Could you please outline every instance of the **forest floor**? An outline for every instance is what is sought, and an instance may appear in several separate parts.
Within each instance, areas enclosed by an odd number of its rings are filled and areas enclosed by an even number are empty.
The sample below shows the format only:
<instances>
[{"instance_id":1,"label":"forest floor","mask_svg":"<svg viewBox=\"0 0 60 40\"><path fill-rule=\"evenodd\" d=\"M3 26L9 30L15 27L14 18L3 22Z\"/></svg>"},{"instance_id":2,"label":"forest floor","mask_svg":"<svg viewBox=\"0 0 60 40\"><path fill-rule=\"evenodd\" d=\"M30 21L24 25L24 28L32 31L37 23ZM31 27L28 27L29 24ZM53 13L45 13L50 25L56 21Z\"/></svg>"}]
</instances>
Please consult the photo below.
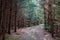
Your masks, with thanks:
<instances>
[{"instance_id":1,"label":"forest floor","mask_svg":"<svg viewBox=\"0 0 60 40\"><path fill-rule=\"evenodd\" d=\"M12 33L12 37L9 38L11 39L13 37L15 39L12 39L13 40L54 40L51 35L51 34L45 31L43 25L41 23L41 25L29 27L20 29L18 29L16 33ZM8 40L7 38L6 40Z\"/></svg>"}]
</instances>

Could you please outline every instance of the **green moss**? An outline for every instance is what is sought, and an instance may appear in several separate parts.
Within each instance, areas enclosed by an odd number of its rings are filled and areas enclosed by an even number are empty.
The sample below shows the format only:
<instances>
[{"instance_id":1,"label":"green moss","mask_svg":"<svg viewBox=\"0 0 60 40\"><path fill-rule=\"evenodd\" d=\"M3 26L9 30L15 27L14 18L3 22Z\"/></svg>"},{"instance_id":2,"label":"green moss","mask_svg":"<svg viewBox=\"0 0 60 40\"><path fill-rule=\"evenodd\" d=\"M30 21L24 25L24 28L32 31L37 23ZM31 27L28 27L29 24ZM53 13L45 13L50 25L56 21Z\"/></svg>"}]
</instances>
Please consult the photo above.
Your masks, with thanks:
<instances>
[{"instance_id":1,"label":"green moss","mask_svg":"<svg viewBox=\"0 0 60 40\"><path fill-rule=\"evenodd\" d=\"M5 40L19 40L19 37L17 35L15 38L11 35L6 35L5 38Z\"/></svg>"},{"instance_id":2,"label":"green moss","mask_svg":"<svg viewBox=\"0 0 60 40\"><path fill-rule=\"evenodd\" d=\"M5 40L14 40L14 38L10 35L6 35L5 38Z\"/></svg>"}]
</instances>

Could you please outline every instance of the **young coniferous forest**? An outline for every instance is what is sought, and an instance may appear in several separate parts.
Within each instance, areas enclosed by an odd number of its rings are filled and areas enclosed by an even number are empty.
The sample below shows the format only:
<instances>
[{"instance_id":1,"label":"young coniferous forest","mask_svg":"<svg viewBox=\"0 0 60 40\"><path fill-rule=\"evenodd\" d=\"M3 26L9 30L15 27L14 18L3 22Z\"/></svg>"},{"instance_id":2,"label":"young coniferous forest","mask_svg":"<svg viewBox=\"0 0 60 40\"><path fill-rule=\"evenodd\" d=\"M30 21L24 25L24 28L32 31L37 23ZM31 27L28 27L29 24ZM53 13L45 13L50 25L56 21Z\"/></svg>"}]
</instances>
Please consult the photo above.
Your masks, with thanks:
<instances>
[{"instance_id":1,"label":"young coniferous forest","mask_svg":"<svg viewBox=\"0 0 60 40\"><path fill-rule=\"evenodd\" d=\"M60 40L60 0L0 0L0 40Z\"/></svg>"}]
</instances>

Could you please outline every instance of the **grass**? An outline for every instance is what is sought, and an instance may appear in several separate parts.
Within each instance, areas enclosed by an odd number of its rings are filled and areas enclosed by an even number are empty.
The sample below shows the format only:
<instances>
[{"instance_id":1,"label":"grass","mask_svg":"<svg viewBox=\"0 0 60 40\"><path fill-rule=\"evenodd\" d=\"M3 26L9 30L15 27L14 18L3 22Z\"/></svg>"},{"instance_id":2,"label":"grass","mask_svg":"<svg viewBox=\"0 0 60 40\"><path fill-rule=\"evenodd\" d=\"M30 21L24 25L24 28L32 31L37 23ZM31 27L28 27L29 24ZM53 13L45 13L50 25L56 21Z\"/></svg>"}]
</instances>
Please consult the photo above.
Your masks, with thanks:
<instances>
[{"instance_id":1,"label":"grass","mask_svg":"<svg viewBox=\"0 0 60 40\"><path fill-rule=\"evenodd\" d=\"M11 35L6 35L5 38L5 40L20 40L20 39L17 35L15 38Z\"/></svg>"}]
</instances>

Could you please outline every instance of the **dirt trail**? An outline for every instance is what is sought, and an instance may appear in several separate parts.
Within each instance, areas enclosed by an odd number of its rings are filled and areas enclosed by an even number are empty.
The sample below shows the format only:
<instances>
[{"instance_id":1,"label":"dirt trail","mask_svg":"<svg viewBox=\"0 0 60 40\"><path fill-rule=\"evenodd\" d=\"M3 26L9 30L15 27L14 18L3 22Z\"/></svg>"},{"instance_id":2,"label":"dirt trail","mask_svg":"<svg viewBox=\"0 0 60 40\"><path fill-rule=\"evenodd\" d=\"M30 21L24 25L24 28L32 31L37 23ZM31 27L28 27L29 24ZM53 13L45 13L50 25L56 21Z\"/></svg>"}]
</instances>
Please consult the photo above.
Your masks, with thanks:
<instances>
[{"instance_id":1,"label":"dirt trail","mask_svg":"<svg viewBox=\"0 0 60 40\"><path fill-rule=\"evenodd\" d=\"M29 27L17 30L17 33L16 31L15 35L13 33L13 36L16 36L18 35L20 38L20 40L53 40L53 39L49 33L45 32L43 25L39 25L37 26Z\"/></svg>"}]
</instances>

